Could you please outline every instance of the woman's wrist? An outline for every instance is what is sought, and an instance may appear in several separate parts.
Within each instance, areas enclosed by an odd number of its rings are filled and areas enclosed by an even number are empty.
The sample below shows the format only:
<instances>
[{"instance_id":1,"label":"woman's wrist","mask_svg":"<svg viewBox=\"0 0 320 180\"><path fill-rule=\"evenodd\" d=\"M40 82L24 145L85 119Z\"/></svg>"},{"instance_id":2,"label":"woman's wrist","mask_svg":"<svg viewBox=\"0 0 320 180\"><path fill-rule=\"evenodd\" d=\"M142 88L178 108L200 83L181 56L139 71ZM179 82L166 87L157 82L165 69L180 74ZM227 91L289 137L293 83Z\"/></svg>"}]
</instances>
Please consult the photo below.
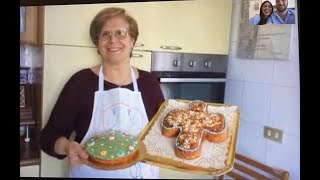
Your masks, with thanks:
<instances>
[{"instance_id":1,"label":"woman's wrist","mask_svg":"<svg viewBox=\"0 0 320 180\"><path fill-rule=\"evenodd\" d=\"M60 155L67 155L69 150L70 140L65 137L61 137L56 140L54 148L55 152L56 153Z\"/></svg>"}]
</instances>

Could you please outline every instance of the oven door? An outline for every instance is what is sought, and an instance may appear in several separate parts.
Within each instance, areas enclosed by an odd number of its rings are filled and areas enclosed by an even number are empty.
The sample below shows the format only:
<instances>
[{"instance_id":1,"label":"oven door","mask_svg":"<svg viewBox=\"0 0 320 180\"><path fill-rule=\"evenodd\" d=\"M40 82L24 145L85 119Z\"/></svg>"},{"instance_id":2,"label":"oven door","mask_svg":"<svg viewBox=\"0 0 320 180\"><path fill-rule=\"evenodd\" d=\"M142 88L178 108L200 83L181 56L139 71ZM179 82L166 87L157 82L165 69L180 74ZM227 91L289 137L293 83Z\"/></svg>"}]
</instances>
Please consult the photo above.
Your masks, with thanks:
<instances>
[{"instance_id":1,"label":"oven door","mask_svg":"<svg viewBox=\"0 0 320 180\"><path fill-rule=\"evenodd\" d=\"M227 80L224 78L166 78L161 78L160 76L159 80L162 91L164 95L165 99L174 99L197 100L201 100L206 102L219 103L223 103L224 101L225 81Z\"/></svg>"}]
</instances>

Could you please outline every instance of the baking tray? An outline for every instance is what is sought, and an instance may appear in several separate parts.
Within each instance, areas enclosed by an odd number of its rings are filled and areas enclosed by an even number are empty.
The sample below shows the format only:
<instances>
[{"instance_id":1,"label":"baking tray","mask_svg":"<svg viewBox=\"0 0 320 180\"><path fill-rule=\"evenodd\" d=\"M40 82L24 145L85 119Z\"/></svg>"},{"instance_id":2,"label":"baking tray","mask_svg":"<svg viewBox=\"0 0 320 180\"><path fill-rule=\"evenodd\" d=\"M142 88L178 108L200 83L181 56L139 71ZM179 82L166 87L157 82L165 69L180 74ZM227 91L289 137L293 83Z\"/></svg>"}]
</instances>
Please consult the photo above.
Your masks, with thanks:
<instances>
[{"instance_id":1,"label":"baking tray","mask_svg":"<svg viewBox=\"0 0 320 180\"><path fill-rule=\"evenodd\" d=\"M141 161L149 164L156 165L161 167L184 172L194 173L217 176L224 174L231 170L233 168L237 138L239 122L239 117L240 113L237 106L230 105L226 104L212 103L207 103L208 108L215 109L228 109L228 114L232 113L231 114L233 118L232 119L228 125L229 130L231 130L227 140L229 142L225 142L224 147L227 148L227 153L221 156L217 157L212 156L213 152L210 149L209 154L210 158L205 159L209 164L218 159L223 159L224 163L220 163L219 167L207 165L206 166L202 165L201 166L195 163L198 159L202 159L202 155L194 160L186 160L178 158L177 156L173 157L165 156L162 151L168 151L166 152L174 151L174 138L168 138L161 135L153 129L157 129L160 123L163 119L165 114L172 109L171 102L188 105L191 101L179 99L172 99L170 100L166 100L161 106L156 114L144 130L140 134L138 138L140 143ZM162 141L169 141L164 143L172 142L172 146L161 146L162 150L156 150L150 151L147 147L151 148L151 144L147 145L146 139L153 137L154 134L158 134L155 136L162 136L161 139L154 138L154 143L152 147L156 146L156 144ZM219 147L221 145L216 145L212 144L210 145ZM211 144L208 141L207 144ZM205 150L202 148L202 152Z\"/></svg>"}]
</instances>

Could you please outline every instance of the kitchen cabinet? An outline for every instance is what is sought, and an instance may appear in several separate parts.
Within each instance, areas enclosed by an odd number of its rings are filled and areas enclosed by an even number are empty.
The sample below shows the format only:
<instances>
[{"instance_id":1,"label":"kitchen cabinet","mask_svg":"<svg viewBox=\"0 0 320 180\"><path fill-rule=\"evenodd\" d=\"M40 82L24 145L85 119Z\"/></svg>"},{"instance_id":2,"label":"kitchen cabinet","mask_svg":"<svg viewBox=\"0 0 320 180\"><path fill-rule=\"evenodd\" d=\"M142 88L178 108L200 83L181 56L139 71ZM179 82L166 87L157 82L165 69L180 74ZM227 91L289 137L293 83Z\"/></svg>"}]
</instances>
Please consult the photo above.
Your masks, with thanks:
<instances>
[{"instance_id":1,"label":"kitchen cabinet","mask_svg":"<svg viewBox=\"0 0 320 180\"><path fill-rule=\"evenodd\" d=\"M148 16L152 11L148 8L148 2L138 3L134 3L118 3L96 4L69 5L65 6L47 6L45 10L46 12L45 20L45 24L44 43L48 45L67 45L90 47L94 47L94 45L91 41L89 31L91 21L97 13L101 10L106 7L111 7L116 6L125 8L131 16L132 15L138 22L139 28L139 32L138 43L140 40L144 42L146 38L148 33L145 29L140 27L147 27L150 20Z\"/></svg>"},{"instance_id":2,"label":"kitchen cabinet","mask_svg":"<svg viewBox=\"0 0 320 180\"><path fill-rule=\"evenodd\" d=\"M38 45L38 17L39 7L31 6L27 6L29 7L20 7L20 44L27 44Z\"/></svg>"},{"instance_id":3,"label":"kitchen cabinet","mask_svg":"<svg viewBox=\"0 0 320 180\"><path fill-rule=\"evenodd\" d=\"M151 52L141 51L133 51L132 54L132 58L131 56L130 62L131 66L136 67L143 70L150 72L151 70Z\"/></svg>"},{"instance_id":4,"label":"kitchen cabinet","mask_svg":"<svg viewBox=\"0 0 320 180\"><path fill-rule=\"evenodd\" d=\"M140 33L136 45L143 45L134 49L150 51L169 51L198 53L221 54L228 54L229 48L229 37L231 18L232 0L196 0L194 1L176 1L154 2L117 3L58 6L50 6L46 7L46 19L45 44L59 44L79 46L87 46L92 47L94 46L89 37L89 28L92 19L98 11L106 7L116 6L125 8L137 21Z\"/></svg>"},{"instance_id":5,"label":"kitchen cabinet","mask_svg":"<svg viewBox=\"0 0 320 180\"><path fill-rule=\"evenodd\" d=\"M154 12L150 15L153 20L149 22L148 27L141 27L143 28L147 28L149 32L152 32L152 36L149 36L147 43L151 43L148 45L152 50L159 51L169 51L212 54L228 54L229 48L229 39L231 16L231 10L232 4L231 0L198 0L194 1L152 2L149 8ZM167 49L162 47L170 47Z\"/></svg>"},{"instance_id":6,"label":"kitchen cabinet","mask_svg":"<svg viewBox=\"0 0 320 180\"><path fill-rule=\"evenodd\" d=\"M20 177L39 177L40 173L40 166L38 165L32 165L34 166L30 166L22 167L20 169Z\"/></svg>"}]
</instances>

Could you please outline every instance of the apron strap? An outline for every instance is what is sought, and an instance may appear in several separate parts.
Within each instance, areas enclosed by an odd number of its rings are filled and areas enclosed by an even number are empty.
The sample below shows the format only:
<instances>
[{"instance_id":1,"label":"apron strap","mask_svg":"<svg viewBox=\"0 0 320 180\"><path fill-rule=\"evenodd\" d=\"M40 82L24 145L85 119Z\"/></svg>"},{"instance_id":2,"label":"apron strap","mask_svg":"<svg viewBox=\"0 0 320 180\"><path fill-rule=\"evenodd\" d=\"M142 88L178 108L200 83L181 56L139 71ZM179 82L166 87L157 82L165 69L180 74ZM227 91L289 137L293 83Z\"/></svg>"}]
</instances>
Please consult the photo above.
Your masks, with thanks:
<instances>
[{"instance_id":1,"label":"apron strap","mask_svg":"<svg viewBox=\"0 0 320 180\"><path fill-rule=\"evenodd\" d=\"M98 91L104 91L104 79L103 70L103 66L101 65L99 72L99 87ZM138 87L135 75L133 70L131 66L130 67L131 75L133 86L135 92L136 92L140 91L138 89Z\"/></svg>"},{"instance_id":2,"label":"apron strap","mask_svg":"<svg viewBox=\"0 0 320 180\"><path fill-rule=\"evenodd\" d=\"M99 71L99 87L98 91L104 91L104 80L103 69L102 64Z\"/></svg>"},{"instance_id":3,"label":"apron strap","mask_svg":"<svg viewBox=\"0 0 320 180\"><path fill-rule=\"evenodd\" d=\"M130 67L131 71L131 75L133 86L135 92L138 92L139 91L138 88L137 82L134 71L133 70L131 66Z\"/></svg>"}]
</instances>

